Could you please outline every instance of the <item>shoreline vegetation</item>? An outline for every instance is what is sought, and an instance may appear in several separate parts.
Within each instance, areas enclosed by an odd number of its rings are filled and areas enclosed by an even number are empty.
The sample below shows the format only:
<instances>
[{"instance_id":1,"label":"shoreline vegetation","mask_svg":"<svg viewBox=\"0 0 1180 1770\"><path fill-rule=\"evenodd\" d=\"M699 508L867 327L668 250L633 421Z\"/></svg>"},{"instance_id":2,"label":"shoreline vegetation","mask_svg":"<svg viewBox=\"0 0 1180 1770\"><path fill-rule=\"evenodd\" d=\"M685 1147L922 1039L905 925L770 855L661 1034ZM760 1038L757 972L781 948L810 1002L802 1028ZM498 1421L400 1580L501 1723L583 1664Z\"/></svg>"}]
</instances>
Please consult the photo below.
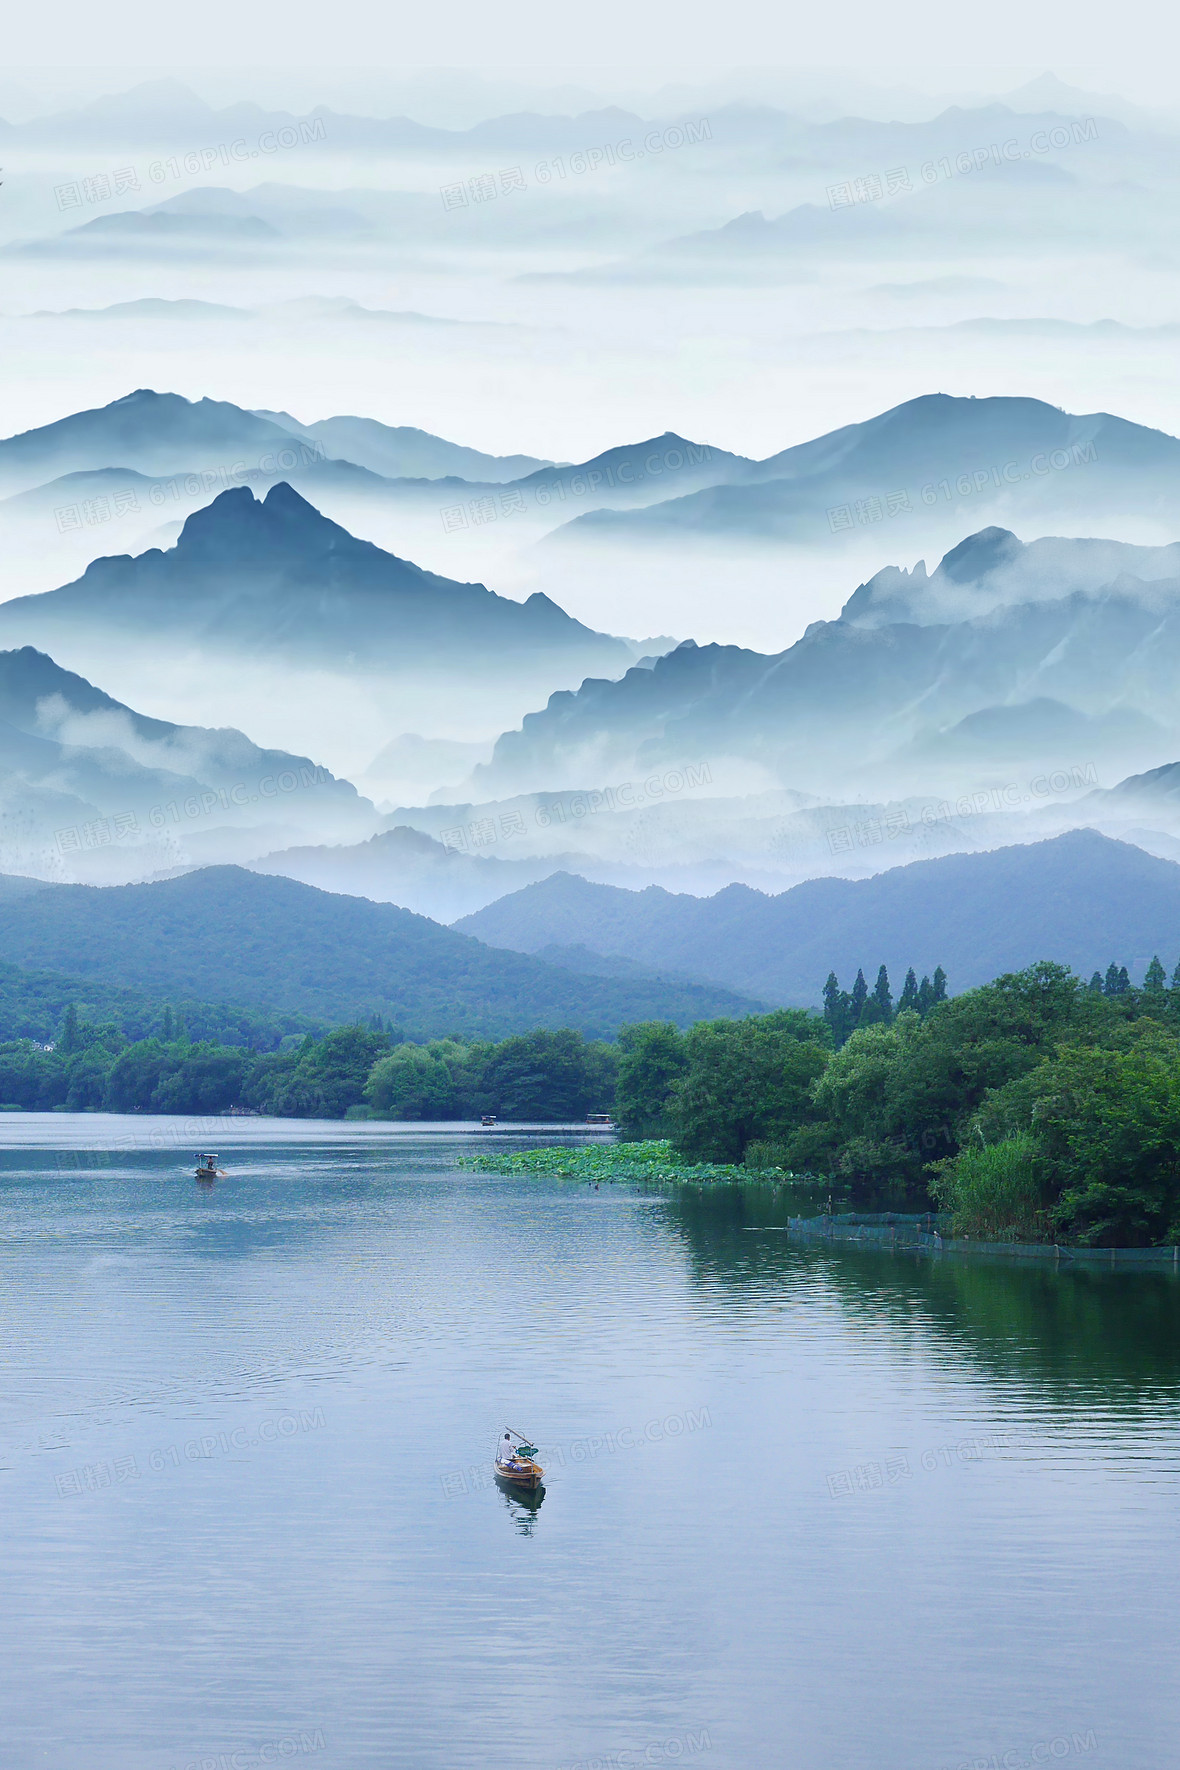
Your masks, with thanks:
<instances>
[{"instance_id":1,"label":"shoreline vegetation","mask_svg":"<svg viewBox=\"0 0 1180 1770\"><path fill-rule=\"evenodd\" d=\"M415 1045L378 1019L321 1034L243 1026L236 1043L192 1038L181 1017L164 1007L150 1036L133 1038L113 1019L94 1024L69 1005L51 1045L24 1039L0 1045L0 1108L214 1115L244 1109L273 1116L446 1122L495 1115L500 1122L568 1124L611 1110L624 1141L588 1151L534 1151L486 1160L523 1172L676 1180L757 1179L787 1182L828 1205L829 1212L939 1214L955 1238L1040 1245L1146 1248L1180 1245L1180 963L1170 979L1156 957L1139 988L1115 964L1086 981L1048 961L950 998L941 969L918 985L911 971L896 1009L884 966L870 992L862 975L848 994L829 976L823 1013L797 1009L700 1022L683 1032L671 1021L623 1026L614 1044L543 1028L496 1042L450 1038Z\"/></svg>"},{"instance_id":2,"label":"shoreline vegetation","mask_svg":"<svg viewBox=\"0 0 1180 1770\"><path fill-rule=\"evenodd\" d=\"M590 1183L606 1181L655 1182L730 1181L747 1182L756 1177L750 1168L721 1164L684 1162L677 1157L669 1139L596 1144L588 1147L545 1146L525 1151L489 1152L459 1159L458 1167L471 1171L569 1179Z\"/></svg>"}]
</instances>

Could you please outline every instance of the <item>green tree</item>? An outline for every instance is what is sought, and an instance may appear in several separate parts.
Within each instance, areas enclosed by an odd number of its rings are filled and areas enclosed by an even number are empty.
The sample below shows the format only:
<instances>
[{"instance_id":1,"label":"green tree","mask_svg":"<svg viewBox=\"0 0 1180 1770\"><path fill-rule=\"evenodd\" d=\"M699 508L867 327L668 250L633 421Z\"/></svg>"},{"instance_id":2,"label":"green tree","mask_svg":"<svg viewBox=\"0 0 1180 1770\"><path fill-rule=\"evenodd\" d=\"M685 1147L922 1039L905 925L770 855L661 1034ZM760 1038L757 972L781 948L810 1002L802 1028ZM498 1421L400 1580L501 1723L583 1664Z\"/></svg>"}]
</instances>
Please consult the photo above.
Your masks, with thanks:
<instances>
[{"instance_id":1,"label":"green tree","mask_svg":"<svg viewBox=\"0 0 1180 1770\"><path fill-rule=\"evenodd\" d=\"M854 1029L860 1025L862 1016L868 997L868 987L862 969L858 969L851 996L849 1018L850 1029Z\"/></svg>"},{"instance_id":2,"label":"green tree","mask_svg":"<svg viewBox=\"0 0 1180 1770\"><path fill-rule=\"evenodd\" d=\"M907 970L901 996L898 1003L898 1013L919 1012L919 989L915 973L912 967Z\"/></svg>"},{"instance_id":3,"label":"green tree","mask_svg":"<svg viewBox=\"0 0 1180 1770\"><path fill-rule=\"evenodd\" d=\"M458 1097L453 1072L440 1055L425 1047L403 1043L374 1062L364 1089L365 1098L375 1111L402 1120L448 1120L457 1116Z\"/></svg>"},{"instance_id":4,"label":"green tree","mask_svg":"<svg viewBox=\"0 0 1180 1770\"><path fill-rule=\"evenodd\" d=\"M674 1088L670 1113L676 1146L688 1159L740 1163L751 1141L784 1142L812 1118L811 1086L822 1073L830 1054L830 1032L823 1019L799 1010L783 1010L767 1016L697 1023L685 1036L688 1070Z\"/></svg>"},{"instance_id":5,"label":"green tree","mask_svg":"<svg viewBox=\"0 0 1180 1770\"><path fill-rule=\"evenodd\" d=\"M581 1033L568 1029L538 1029L484 1048L482 1060L472 1081L473 1103L476 1112L493 1112L504 1118L527 1122L572 1122L595 1110L611 1110L614 1097L614 1071L618 1059L613 1047L585 1040Z\"/></svg>"},{"instance_id":6,"label":"green tree","mask_svg":"<svg viewBox=\"0 0 1180 1770\"><path fill-rule=\"evenodd\" d=\"M879 969L871 1000L874 1022L888 1024L893 1020L893 1003L886 965L882 964Z\"/></svg>"},{"instance_id":7,"label":"green tree","mask_svg":"<svg viewBox=\"0 0 1180 1770\"><path fill-rule=\"evenodd\" d=\"M823 1017L830 1030L833 1046L838 1049L846 1040L852 1029L852 1000L849 992L840 989L835 972L830 972L823 993Z\"/></svg>"},{"instance_id":8,"label":"green tree","mask_svg":"<svg viewBox=\"0 0 1180 1770\"><path fill-rule=\"evenodd\" d=\"M620 1028L617 1042L619 1051L615 1111L624 1135L632 1139L667 1136L669 1127L669 1109L673 1085L687 1072L688 1060L684 1037L673 1022L643 1022Z\"/></svg>"},{"instance_id":9,"label":"green tree","mask_svg":"<svg viewBox=\"0 0 1180 1770\"><path fill-rule=\"evenodd\" d=\"M821 1167L834 1181L864 1196L892 1190L922 1199L929 1164L956 1154L971 1118L989 1092L1032 1070L1075 1022L1081 997L1077 981L1065 967L1041 964L934 1006L925 1019L900 1014L891 1027L871 1026L857 1031L831 1059L812 1096L820 1127L790 1148L792 1166Z\"/></svg>"},{"instance_id":10,"label":"green tree","mask_svg":"<svg viewBox=\"0 0 1180 1770\"><path fill-rule=\"evenodd\" d=\"M389 1050L392 1042L388 1034L374 1032L362 1024L334 1029L319 1041L307 1034L297 1051L282 1053L257 1063L244 1088L246 1102L261 1111L279 1116L343 1118L349 1107L364 1104L364 1091L375 1062Z\"/></svg>"},{"instance_id":11,"label":"green tree","mask_svg":"<svg viewBox=\"0 0 1180 1770\"><path fill-rule=\"evenodd\" d=\"M1088 987L1089 991L1095 994L1101 994L1103 991L1103 983L1102 974L1096 970L1092 975Z\"/></svg>"},{"instance_id":12,"label":"green tree","mask_svg":"<svg viewBox=\"0 0 1180 1770\"><path fill-rule=\"evenodd\" d=\"M931 998L931 1006L935 1006L947 1000L947 976L940 964L936 969L933 975Z\"/></svg>"},{"instance_id":13,"label":"green tree","mask_svg":"<svg viewBox=\"0 0 1180 1770\"><path fill-rule=\"evenodd\" d=\"M158 1113L217 1113L228 1107L239 1104L247 1066L247 1055L239 1049L207 1043L173 1045L172 1059L175 1066L160 1077L152 1097L151 1108Z\"/></svg>"},{"instance_id":14,"label":"green tree","mask_svg":"<svg viewBox=\"0 0 1180 1770\"><path fill-rule=\"evenodd\" d=\"M74 1054L69 1066L68 1086L64 1104L72 1111L101 1111L106 1100L109 1073L116 1054L98 1042Z\"/></svg>"},{"instance_id":15,"label":"green tree","mask_svg":"<svg viewBox=\"0 0 1180 1770\"><path fill-rule=\"evenodd\" d=\"M66 1056L72 1055L79 1048L79 1019L77 1005L71 1002L66 1008L61 1035L57 1043L58 1049Z\"/></svg>"},{"instance_id":16,"label":"green tree","mask_svg":"<svg viewBox=\"0 0 1180 1770\"><path fill-rule=\"evenodd\" d=\"M1166 974L1158 955L1154 955L1146 971L1143 988L1147 993L1158 996L1164 994L1166 982Z\"/></svg>"},{"instance_id":17,"label":"green tree","mask_svg":"<svg viewBox=\"0 0 1180 1770\"><path fill-rule=\"evenodd\" d=\"M119 1113L152 1112L155 1092L167 1068L171 1067L169 1056L171 1048L164 1046L159 1039L152 1038L128 1044L114 1060L108 1072L104 1103L105 1110Z\"/></svg>"},{"instance_id":18,"label":"green tree","mask_svg":"<svg viewBox=\"0 0 1180 1770\"><path fill-rule=\"evenodd\" d=\"M1085 1244L1143 1246L1180 1241L1180 1042L1172 1031L1151 1018L1112 1024L1104 1044L1068 1043L1024 1077L1017 1078L986 1101L979 1117L983 1134L1026 1134L1035 1139L1056 1235Z\"/></svg>"}]
</instances>

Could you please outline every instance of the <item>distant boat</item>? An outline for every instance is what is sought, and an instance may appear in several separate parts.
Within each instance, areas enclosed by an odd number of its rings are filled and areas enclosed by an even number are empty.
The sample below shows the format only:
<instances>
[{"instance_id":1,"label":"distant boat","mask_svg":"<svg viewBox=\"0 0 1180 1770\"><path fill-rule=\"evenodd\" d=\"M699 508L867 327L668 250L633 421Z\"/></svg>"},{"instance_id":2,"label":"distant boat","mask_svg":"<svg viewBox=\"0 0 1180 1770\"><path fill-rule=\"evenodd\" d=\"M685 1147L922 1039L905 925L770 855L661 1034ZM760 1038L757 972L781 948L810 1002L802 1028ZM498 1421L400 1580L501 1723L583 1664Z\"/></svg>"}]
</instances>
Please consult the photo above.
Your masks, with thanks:
<instances>
[{"instance_id":1,"label":"distant boat","mask_svg":"<svg viewBox=\"0 0 1180 1770\"><path fill-rule=\"evenodd\" d=\"M536 1492L542 1487L544 1470L536 1461L537 1447L524 1443L518 1443L512 1459L506 1463L500 1461L498 1456L494 1459L493 1468L497 1482L514 1491Z\"/></svg>"},{"instance_id":2,"label":"distant boat","mask_svg":"<svg viewBox=\"0 0 1180 1770\"><path fill-rule=\"evenodd\" d=\"M605 1128L613 1128L614 1122L611 1113L592 1113L586 1115L586 1126Z\"/></svg>"},{"instance_id":3,"label":"distant boat","mask_svg":"<svg viewBox=\"0 0 1180 1770\"><path fill-rule=\"evenodd\" d=\"M495 1114L484 1114L481 1118L481 1127L486 1128L491 1128L495 1126L497 1121Z\"/></svg>"},{"instance_id":4,"label":"distant boat","mask_svg":"<svg viewBox=\"0 0 1180 1770\"><path fill-rule=\"evenodd\" d=\"M195 1178L209 1180L219 1177L225 1177L225 1170L220 1170L217 1164L219 1159L216 1153L203 1153L197 1155L198 1166L195 1171Z\"/></svg>"}]
</instances>

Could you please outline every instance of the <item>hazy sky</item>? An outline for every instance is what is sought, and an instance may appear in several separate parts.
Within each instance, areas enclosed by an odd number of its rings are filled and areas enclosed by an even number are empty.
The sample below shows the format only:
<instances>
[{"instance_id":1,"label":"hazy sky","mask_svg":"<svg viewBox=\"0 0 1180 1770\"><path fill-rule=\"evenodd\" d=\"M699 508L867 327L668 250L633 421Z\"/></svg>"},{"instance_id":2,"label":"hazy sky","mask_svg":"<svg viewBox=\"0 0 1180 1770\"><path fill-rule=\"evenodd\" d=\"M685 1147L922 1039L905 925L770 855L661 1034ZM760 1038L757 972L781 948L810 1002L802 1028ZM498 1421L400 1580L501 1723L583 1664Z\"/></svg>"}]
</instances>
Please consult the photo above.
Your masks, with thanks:
<instances>
[{"instance_id":1,"label":"hazy sky","mask_svg":"<svg viewBox=\"0 0 1180 1770\"><path fill-rule=\"evenodd\" d=\"M710 55L717 16L688 7L670 24L649 10L615 31L609 6L585 19L528 12L449 14L446 42L421 20L344 8L323 42L323 15L287 10L261 65L248 11L228 35L202 14L202 59L232 39L235 65L188 66L170 14L86 49L91 16L78 12L65 67L20 38L0 81L0 116L12 119L0 205L0 345L6 364L5 433L19 432L148 387L316 420L350 412L485 450L575 461L667 432L757 459L929 393L1031 396L1073 412L1102 411L1177 434L1177 158L1179 121L1158 54L1127 70L1083 8L1046 55L1036 12L1005 38L1003 9L979 15L874 9L842 13L839 34L856 59L834 63L831 21L728 9L725 51ZM542 534L584 507L450 530L436 508L329 508L358 533L431 569L520 597L539 587L593 627L781 647L842 604L861 575L937 554L960 539L957 514L919 535L866 529L855 557L747 555L741 563L650 557L626 572L539 551ZM671 150L579 167L547 123L614 103L659 121L697 117L708 129ZM214 107L247 101L303 114L324 103L342 115L316 140L284 152L218 152L237 133L177 98L136 97L134 87L177 79ZM57 536L45 511L3 511L10 595L76 577L90 533ZM542 115L475 140L395 146L347 118L409 115L451 132L516 111ZM184 512L168 510L93 536L96 553L170 544ZM24 122L113 94L97 118L22 136ZM1023 114L1034 107L1077 125L1053 148ZM584 146L633 134L635 122L590 121ZM1149 511L1118 538L1155 543L1169 538ZM406 31L401 61L386 50L393 26ZM495 200L467 199L481 179Z\"/></svg>"},{"instance_id":2,"label":"hazy sky","mask_svg":"<svg viewBox=\"0 0 1180 1770\"><path fill-rule=\"evenodd\" d=\"M673 432L711 450L761 459L928 394L1025 396L1072 413L1104 412L1180 436L1180 164L1171 16L1135 9L853 5L837 13L753 7L448 8L445 13L295 3L267 12L214 1L197 13L132 6L117 17L77 7L11 21L0 86L0 352L5 363L4 436L151 389L314 421L349 413L487 451L574 462ZM939 498L929 460L910 486L887 459L851 535L839 489L795 532L711 528L672 510L664 534L591 523L552 541L552 531L587 513L602 476L580 475L567 504L518 491L508 504L456 479L435 495L327 473L304 493L354 533L431 570L521 599L538 589L598 631L735 643L778 652L882 567L928 562L993 520L1035 533L1095 533L1152 545L1174 539L1174 504L1114 497L1097 511L1079 478L1055 480L1037 505L1014 503L992 444ZM362 706L346 674L301 698L282 680L219 670L215 693L180 648L145 672L115 651L68 661L131 705L158 716L231 724L354 772L406 729L487 745L564 683L498 683L487 705L466 689L427 709L381 690ZM181 496L160 484L96 515L88 484L53 477L130 461L72 461L8 483L0 502L5 597L72 582L93 558L171 546L185 517L217 491L218 458L181 464L212 471L211 489ZM271 116L209 114L234 104L307 115L327 106L327 124L276 146ZM640 502L682 498L681 482L653 471ZM437 133L365 123L403 116ZM148 453L141 472L178 474Z\"/></svg>"}]
</instances>

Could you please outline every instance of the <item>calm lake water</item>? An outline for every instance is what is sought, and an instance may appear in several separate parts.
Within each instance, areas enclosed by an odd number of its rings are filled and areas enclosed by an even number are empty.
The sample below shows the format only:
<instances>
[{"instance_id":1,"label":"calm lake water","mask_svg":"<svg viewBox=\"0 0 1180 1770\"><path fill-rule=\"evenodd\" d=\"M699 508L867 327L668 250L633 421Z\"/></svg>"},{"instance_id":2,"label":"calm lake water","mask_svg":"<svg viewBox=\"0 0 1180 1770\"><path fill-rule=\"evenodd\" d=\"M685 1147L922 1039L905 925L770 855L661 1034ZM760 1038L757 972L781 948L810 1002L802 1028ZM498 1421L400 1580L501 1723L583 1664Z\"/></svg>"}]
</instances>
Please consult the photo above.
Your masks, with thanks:
<instances>
[{"instance_id":1,"label":"calm lake water","mask_svg":"<svg viewBox=\"0 0 1180 1770\"><path fill-rule=\"evenodd\" d=\"M771 1188L649 1190L467 1174L454 1164L488 1139L447 1128L244 1121L195 1132L187 1121L0 1115L0 1233L3 1324L0 1759L20 1770L253 1770L254 1765L476 1767L700 1765L703 1770L914 1770L1065 1762L1112 1770L1158 1770L1178 1755L1180 1288L1169 1273L1082 1272L791 1243ZM545 1446L546 1495L534 1510L489 1483L493 1448L505 1424ZM192 1150L213 1144L229 1174L209 1188L192 1180Z\"/></svg>"}]
</instances>

